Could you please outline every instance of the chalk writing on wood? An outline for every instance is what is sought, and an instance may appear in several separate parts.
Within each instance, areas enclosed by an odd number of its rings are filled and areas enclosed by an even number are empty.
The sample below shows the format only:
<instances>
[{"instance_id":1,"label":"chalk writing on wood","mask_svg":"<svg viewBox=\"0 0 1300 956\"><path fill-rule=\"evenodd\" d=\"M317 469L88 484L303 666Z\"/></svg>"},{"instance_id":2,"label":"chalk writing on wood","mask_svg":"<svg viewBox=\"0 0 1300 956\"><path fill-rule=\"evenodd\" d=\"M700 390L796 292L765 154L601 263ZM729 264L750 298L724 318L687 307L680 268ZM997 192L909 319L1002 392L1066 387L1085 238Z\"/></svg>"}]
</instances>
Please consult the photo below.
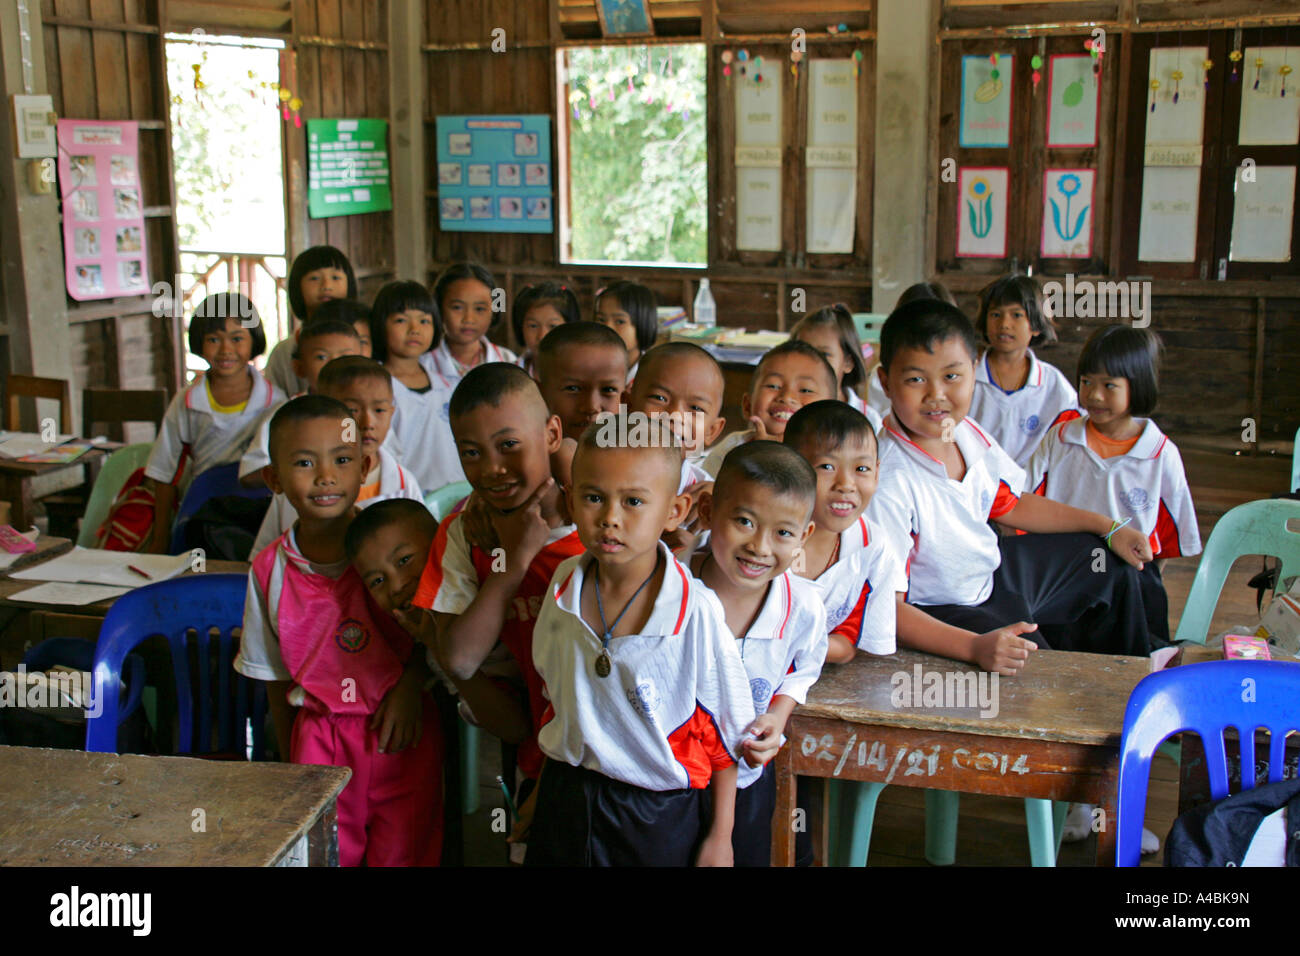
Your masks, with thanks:
<instances>
[{"instance_id":1,"label":"chalk writing on wood","mask_svg":"<svg viewBox=\"0 0 1300 956\"><path fill-rule=\"evenodd\" d=\"M851 760L858 767L870 768L886 774L884 782L891 783L902 767L901 777L915 776L934 777L942 767L1005 776L1009 774L1022 775L1031 772L1026 752L1017 754L984 750L974 751L964 747L946 748L938 742L924 748L903 744L892 747L879 740L859 740L856 732L851 734L837 754L833 734L804 734L798 745L803 756L834 764L831 776L838 777Z\"/></svg>"}]
</instances>

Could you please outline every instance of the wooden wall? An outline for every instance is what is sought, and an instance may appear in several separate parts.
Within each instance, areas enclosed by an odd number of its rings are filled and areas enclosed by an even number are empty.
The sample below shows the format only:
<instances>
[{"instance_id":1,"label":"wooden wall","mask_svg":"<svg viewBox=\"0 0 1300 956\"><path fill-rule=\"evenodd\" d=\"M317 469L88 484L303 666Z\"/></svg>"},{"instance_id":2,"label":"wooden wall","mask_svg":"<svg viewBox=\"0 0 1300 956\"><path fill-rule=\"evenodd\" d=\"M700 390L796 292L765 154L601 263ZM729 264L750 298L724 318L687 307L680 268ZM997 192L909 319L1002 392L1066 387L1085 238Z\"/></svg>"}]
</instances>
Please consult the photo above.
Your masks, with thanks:
<instances>
[{"instance_id":1,"label":"wooden wall","mask_svg":"<svg viewBox=\"0 0 1300 956\"><path fill-rule=\"evenodd\" d=\"M393 277L393 229L391 212L311 221L306 215L305 119L319 117L388 117L388 0L241 0L240 4L169 0L42 0L40 5L49 89L60 117L136 121L140 124L140 172L145 210L151 282L172 282L179 265L174 217L170 111L162 40L164 33L202 30L208 33L280 38L287 44L281 67L284 81L303 101L303 128L284 124L289 205L289 257L311 244L331 243L346 251L354 265L363 299ZM178 388L185 367L178 325L169 315L155 316L153 295L80 303L67 299L67 314L72 330L74 385ZM168 312L165 302L156 311Z\"/></svg>"}]
</instances>

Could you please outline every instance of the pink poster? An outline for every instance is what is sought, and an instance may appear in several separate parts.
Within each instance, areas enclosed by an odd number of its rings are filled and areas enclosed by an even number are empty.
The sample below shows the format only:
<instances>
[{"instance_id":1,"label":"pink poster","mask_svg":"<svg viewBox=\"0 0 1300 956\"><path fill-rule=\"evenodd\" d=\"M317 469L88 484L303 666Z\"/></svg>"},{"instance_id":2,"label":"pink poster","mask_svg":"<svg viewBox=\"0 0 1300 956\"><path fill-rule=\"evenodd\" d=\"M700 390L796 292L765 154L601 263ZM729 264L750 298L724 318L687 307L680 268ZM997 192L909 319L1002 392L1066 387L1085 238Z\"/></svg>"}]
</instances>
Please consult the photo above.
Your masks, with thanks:
<instances>
[{"instance_id":1,"label":"pink poster","mask_svg":"<svg viewBox=\"0 0 1300 956\"><path fill-rule=\"evenodd\" d=\"M83 120L58 120L60 194L62 199L67 291L72 298L80 301L148 294L150 287L147 274L144 220L138 166L138 127L136 123Z\"/></svg>"}]
</instances>

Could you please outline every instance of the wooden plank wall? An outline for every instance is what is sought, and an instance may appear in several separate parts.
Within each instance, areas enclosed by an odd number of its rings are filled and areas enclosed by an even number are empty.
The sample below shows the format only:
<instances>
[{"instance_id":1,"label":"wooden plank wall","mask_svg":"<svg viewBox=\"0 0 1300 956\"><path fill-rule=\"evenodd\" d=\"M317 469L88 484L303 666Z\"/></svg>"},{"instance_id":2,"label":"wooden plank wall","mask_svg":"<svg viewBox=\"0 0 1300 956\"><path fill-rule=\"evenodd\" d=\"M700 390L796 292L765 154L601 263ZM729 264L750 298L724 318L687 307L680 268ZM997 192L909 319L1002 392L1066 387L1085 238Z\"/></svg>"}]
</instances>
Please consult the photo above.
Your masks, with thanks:
<instances>
[{"instance_id":1,"label":"wooden plank wall","mask_svg":"<svg viewBox=\"0 0 1300 956\"><path fill-rule=\"evenodd\" d=\"M696 4L657 4L652 7L659 39L715 40L709 55L710 156L729 155L734 138L727 130L730 103L719 108L723 81L716 55L719 50L747 45L753 55L772 53L782 70L788 69L788 30L801 23L812 34L841 21L867 36L849 43L809 45L809 56L851 56L854 48L863 50L859 107L861 123L857 234L854 255L794 257L790 254L739 253L734 250L734 201L726 201L735 184L720 162L711 162L711 281L720 325L787 328L793 291L803 288L808 311L841 301L860 312L870 308L869 268L874 115L874 50L869 35L871 15L868 4L740 2L717 3L717 19L710 21L713 1ZM600 42L593 3L495 0L426 0L427 152L431 172L436 151L435 119L438 114L545 113L556 116L556 52L564 43L588 37ZM521 285L545 278L563 280L575 290L585 315L594 313L594 291L616 278L633 278L654 290L661 304L691 306L701 270L662 268L626 270L560 264L557 237L439 231L435 177L428 178L430 280L449 262L472 258L490 267L510 300ZM804 109L794 107L806 100L807 70L801 67L798 96L786 71L787 184L795 197L803 197L802 156ZM784 229L794 246L804 232L802 198L786 203ZM721 41L709 24L766 32L770 46L757 39ZM487 45L494 26L507 30L507 53L462 47ZM554 6L556 17L548 20L548 7Z\"/></svg>"},{"instance_id":2,"label":"wooden plank wall","mask_svg":"<svg viewBox=\"0 0 1300 956\"><path fill-rule=\"evenodd\" d=\"M296 44L296 84L291 87L303 100L304 131L289 128L291 162L301 162L306 119L324 117L389 118L388 37L388 0L295 0L293 7ZM371 301L380 286L394 278L393 222L391 211L307 221L304 208L293 212L305 221L306 245L331 244L347 253L357 276L360 298Z\"/></svg>"},{"instance_id":3,"label":"wooden plank wall","mask_svg":"<svg viewBox=\"0 0 1300 956\"><path fill-rule=\"evenodd\" d=\"M145 217L150 281L168 281L177 268L172 210L171 157L158 22L158 4L139 0L41 0L48 83L56 112L60 117L113 120L140 121L139 169ZM152 315L152 295L81 303L68 299L68 319L71 324L74 374L77 386L106 385L123 388L169 386L178 372L171 318Z\"/></svg>"}]
</instances>

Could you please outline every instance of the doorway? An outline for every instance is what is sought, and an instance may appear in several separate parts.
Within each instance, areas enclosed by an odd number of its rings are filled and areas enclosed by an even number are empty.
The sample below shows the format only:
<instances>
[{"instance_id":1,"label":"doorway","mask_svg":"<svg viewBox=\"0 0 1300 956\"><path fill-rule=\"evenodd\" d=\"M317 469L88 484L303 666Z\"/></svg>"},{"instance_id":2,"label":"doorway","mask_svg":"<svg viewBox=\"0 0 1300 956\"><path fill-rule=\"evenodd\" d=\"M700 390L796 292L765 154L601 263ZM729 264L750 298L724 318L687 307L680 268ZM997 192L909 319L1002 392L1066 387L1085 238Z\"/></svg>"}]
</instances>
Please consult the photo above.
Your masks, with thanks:
<instances>
[{"instance_id":1,"label":"doorway","mask_svg":"<svg viewBox=\"0 0 1300 956\"><path fill-rule=\"evenodd\" d=\"M231 36L211 36L199 32L168 35L165 44L169 87L179 253L183 332L187 331L191 314L204 297L217 292L240 291L252 301L262 320L268 347L256 364L262 365L273 347L289 334L284 136L280 76L286 46L281 40ZM186 351L187 383L207 367L201 358Z\"/></svg>"}]
</instances>

